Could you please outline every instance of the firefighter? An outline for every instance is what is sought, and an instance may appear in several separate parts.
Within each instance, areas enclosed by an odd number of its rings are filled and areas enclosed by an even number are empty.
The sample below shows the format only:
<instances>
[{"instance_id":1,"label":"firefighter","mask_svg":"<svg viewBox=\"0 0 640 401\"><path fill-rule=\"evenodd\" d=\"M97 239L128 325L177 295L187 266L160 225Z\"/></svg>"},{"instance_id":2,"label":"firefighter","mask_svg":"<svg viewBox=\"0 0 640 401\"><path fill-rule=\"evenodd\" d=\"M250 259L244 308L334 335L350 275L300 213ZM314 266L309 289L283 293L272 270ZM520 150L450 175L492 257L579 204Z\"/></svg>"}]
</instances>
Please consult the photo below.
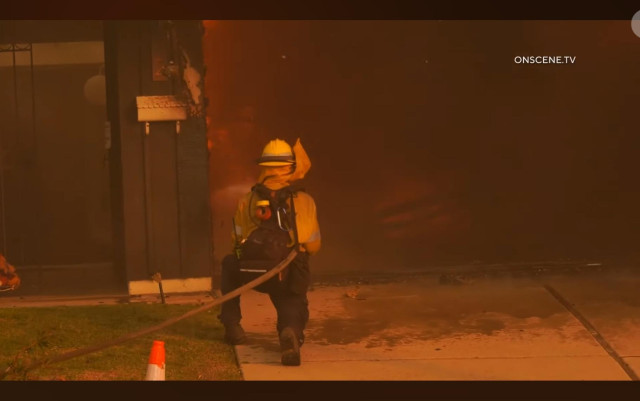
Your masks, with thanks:
<instances>
[{"instance_id":1,"label":"firefighter","mask_svg":"<svg viewBox=\"0 0 640 401\"><path fill-rule=\"evenodd\" d=\"M309 318L307 292L310 282L309 257L320 250L321 239L314 199L302 189L299 182L310 169L311 163L299 140L292 148L285 140L275 139L266 145L258 162L261 169L257 184L239 202L233 221L234 252L223 259L221 274L221 292L225 294L254 279L283 260L294 247L299 253L284 271L254 289L268 294L277 312L277 328L281 349L281 361L283 365L294 366L300 365L300 347L304 341L304 330ZM240 297L236 297L222 304L219 318L225 328L225 341L230 344L240 344L246 342L246 335L241 325Z\"/></svg>"}]
</instances>

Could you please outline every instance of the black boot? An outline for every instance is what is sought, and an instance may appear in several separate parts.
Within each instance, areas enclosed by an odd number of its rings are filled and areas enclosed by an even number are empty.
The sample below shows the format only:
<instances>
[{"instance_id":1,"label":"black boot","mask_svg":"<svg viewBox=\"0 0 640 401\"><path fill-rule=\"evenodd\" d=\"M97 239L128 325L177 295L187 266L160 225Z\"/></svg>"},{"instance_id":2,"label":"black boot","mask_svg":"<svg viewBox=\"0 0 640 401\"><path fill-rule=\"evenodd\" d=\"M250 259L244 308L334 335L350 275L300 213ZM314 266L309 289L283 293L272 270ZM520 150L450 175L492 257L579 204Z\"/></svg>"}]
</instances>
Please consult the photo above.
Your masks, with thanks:
<instances>
[{"instance_id":1,"label":"black boot","mask_svg":"<svg viewBox=\"0 0 640 401\"><path fill-rule=\"evenodd\" d=\"M242 327L239 323L225 325L225 334L224 339L228 344L233 345L243 344L246 340L246 335Z\"/></svg>"},{"instance_id":2,"label":"black boot","mask_svg":"<svg viewBox=\"0 0 640 401\"><path fill-rule=\"evenodd\" d=\"M281 356L281 361L282 365L289 366L298 366L301 364L300 355L300 343L298 337L295 332L291 327L285 327L280 334L280 343L282 355Z\"/></svg>"}]
</instances>

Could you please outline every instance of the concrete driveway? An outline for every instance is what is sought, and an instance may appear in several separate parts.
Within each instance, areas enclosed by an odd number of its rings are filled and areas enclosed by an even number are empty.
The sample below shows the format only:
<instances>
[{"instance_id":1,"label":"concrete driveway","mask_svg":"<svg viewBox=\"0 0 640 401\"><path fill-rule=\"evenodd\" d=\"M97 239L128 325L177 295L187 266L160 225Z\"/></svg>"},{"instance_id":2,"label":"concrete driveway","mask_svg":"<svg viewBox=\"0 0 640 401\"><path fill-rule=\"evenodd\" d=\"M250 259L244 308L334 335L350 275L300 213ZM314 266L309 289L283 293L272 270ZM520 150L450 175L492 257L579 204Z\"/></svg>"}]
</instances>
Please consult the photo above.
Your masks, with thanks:
<instances>
[{"instance_id":1,"label":"concrete driveway","mask_svg":"<svg viewBox=\"0 0 640 401\"><path fill-rule=\"evenodd\" d=\"M280 364L279 346L275 330L275 311L266 295L252 291L242 296L243 325L248 335L248 343L235 348L245 380L633 380L640 372L640 277L609 272L595 274L567 275L549 275L543 278L508 278L471 280L459 285L441 284L437 277L415 276L384 283L316 286L309 293L310 319L302 352L302 366L286 367Z\"/></svg>"}]
</instances>

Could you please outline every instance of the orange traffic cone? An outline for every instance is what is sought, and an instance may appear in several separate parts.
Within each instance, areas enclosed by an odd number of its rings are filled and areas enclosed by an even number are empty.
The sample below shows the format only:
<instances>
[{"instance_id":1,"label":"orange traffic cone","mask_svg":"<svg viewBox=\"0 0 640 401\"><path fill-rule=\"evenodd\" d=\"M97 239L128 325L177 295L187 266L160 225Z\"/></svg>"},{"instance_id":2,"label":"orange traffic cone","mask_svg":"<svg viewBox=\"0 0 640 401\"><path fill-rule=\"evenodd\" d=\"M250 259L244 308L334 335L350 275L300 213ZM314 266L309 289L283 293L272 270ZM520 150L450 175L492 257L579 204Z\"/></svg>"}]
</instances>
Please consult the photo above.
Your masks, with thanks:
<instances>
[{"instance_id":1,"label":"orange traffic cone","mask_svg":"<svg viewBox=\"0 0 640 401\"><path fill-rule=\"evenodd\" d=\"M150 381L165 381L165 350L163 341L154 341L152 347L149 358L148 366L145 380Z\"/></svg>"}]
</instances>

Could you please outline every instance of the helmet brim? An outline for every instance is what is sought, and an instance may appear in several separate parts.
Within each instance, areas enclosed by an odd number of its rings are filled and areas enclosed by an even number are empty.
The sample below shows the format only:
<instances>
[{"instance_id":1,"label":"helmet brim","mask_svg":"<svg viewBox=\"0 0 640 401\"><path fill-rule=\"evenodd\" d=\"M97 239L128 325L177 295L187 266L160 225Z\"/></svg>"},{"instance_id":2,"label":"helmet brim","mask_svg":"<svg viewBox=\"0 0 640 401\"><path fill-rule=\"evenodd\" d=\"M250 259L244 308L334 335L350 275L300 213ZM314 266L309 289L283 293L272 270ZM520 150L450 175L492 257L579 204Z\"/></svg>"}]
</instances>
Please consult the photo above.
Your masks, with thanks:
<instances>
[{"instance_id":1,"label":"helmet brim","mask_svg":"<svg viewBox=\"0 0 640 401\"><path fill-rule=\"evenodd\" d=\"M294 164L294 162L280 161L267 161L263 162L258 162L258 165L263 166L271 167L284 166L289 166Z\"/></svg>"}]
</instances>

